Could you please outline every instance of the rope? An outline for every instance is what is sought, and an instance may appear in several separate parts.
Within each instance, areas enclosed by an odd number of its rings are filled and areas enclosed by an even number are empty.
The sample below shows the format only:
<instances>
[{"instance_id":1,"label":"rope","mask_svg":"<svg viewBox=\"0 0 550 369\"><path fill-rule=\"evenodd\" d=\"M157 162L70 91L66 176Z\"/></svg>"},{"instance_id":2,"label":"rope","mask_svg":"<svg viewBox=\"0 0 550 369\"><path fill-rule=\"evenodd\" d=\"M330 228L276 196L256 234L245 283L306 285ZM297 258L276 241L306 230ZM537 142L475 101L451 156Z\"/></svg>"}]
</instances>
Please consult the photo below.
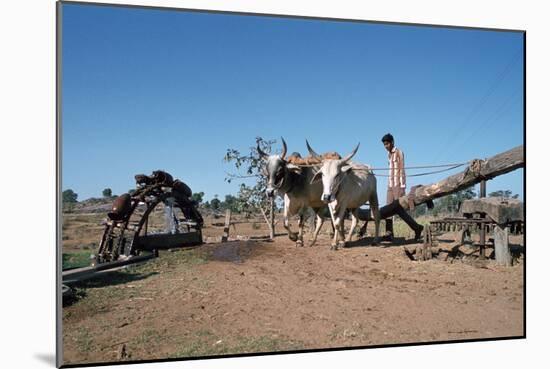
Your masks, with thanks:
<instances>
[{"instance_id":1,"label":"rope","mask_svg":"<svg viewBox=\"0 0 550 369\"><path fill-rule=\"evenodd\" d=\"M427 175L440 173L455 169L470 163L465 161L464 163L460 163L444 164L436 165L416 166L404 167L404 169L417 169L440 168L445 168L445 169L408 175L407 173L405 177L418 177ZM245 178L258 177L258 175L237 175L226 173L231 179L240 178ZM363 169L359 168L354 168L354 170L362 171L376 171L389 170L389 168L367 168ZM293 164L302 167L320 167L323 165L320 163L318 164ZM376 176L383 177L390 177L390 174L375 174Z\"/></svg>"},{"instance_id":2,"label":"rope","mask_svg":"<svg viewBox=\"0 0 550 369\"><path fill-rule=\"evenodd\" d=\"M407 170L411 169L421 169L436 168L449 167L449 168L441 171L449 170L468 164L468 161L463 163L456 163L436 165L416 166L411 166L402 168ZM322 163L317 164L294 164L300 167L321 167ZM389 168L369 168L365 170L375 171L390 170ZM364 170L359 168L354 168L354 170ZM441 172L440 170L433 173ZM418 175L410 175L413 176L419 176Z\"/></svg>"},{"instance_id":3,"label":"rope","mask_svg":"<svg viewBox=\"0 0 550 369\"><path fill-rule=\"evenodd\" d=\"M416 177L428 175L433 174L440 173L454 169L455 169L461 166L465 165L465 163L463 164L459 164L455 165L455 166L440 170L428 172L414 174L410 175L406 175L406 177ZM374 176L389 177L390 175L381 174L377 174Z\"/></svg>"},{"instance_id":4,"label":"rope","mask_svg":"<svg viewBox=\"0 0 550 369\"><path fill-rule=\"evenodd\" d=\"M440 173L455 169L470 163L468 161L464 163L443 164L439 165L419 166L413 166L403 168L405 169L416 169L439 168L446 168L444 169L428 172L420 173L409 175L406 174L406 177L418 177L427 175ZM354 168L354 170L374 171L389 170L389 168L367 168L363 169L359 168ZM320 167L322 164L298 164L298 166L303 167ZM390 174L375 174L376 176L383 177L390 177Z\"/></svg>"},{"instance_id":5,"label":"rope","mask_svg":"<svg viewBox=\"0 0 550 369\"><path fill-rule=\"evenodd\" d=\"M447 164L435 165L419 166L415 166L405 167L402 169L424 169L433 168L450 167L450 168L445 170L453 169L468 164L468 162L463 162L465 163L457 163ZM374 171L379 170L389 170L389 168L370 168L368 169Z\"/></svg>"}]
</instances>

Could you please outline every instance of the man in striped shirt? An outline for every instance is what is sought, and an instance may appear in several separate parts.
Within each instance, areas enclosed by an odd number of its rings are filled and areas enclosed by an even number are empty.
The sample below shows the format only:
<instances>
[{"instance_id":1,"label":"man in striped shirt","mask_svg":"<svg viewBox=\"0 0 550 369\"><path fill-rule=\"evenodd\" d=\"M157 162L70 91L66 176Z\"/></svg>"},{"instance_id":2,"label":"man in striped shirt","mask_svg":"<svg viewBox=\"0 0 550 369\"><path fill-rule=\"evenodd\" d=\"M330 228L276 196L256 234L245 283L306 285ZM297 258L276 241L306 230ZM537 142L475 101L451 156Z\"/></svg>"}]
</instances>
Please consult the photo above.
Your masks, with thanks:
<instances>
[{"instance_id":1,"label":"man in striped shirt","mask_svg":"<svg viewBox=\"0 0 550 369\"><path fill-rule=\"evenodd\" d=\"M400 197L405 195L406 189L406 179L404 157L404 153L394 146L394 137L389 133L382 137L382 142L385 148L388 152L389 167L389 171L387 195L387 199L386 204L389 205L397 201ZM419 238L423 228L422 226L415 222L413 218L405 211L402 211L400 216L415 232L415 239ZM393 238L393 217L385 218L386 230L386 238L391 241ZM398 206L398 202L394 205Z\"/></svg>"}]
</instances>

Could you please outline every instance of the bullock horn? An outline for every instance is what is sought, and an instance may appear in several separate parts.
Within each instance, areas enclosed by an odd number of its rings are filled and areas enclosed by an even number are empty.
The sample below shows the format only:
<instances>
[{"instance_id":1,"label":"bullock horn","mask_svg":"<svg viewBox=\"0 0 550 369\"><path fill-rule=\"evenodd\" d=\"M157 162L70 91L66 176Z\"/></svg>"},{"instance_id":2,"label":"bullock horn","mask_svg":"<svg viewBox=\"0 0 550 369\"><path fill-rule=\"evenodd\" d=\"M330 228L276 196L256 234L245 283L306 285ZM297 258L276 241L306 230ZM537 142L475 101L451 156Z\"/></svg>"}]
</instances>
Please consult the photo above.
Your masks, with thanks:
<instances>
[{"instance_id":1,"label":"bullock horn","mask_svg":"<svg viewBox=\"0 0 550 369\"><path fill-rule=\"evenodd\" d=\"M269 156L269 155L264 152L260 147L259 142L258 142L257 146L257 150L261 158L263 158Z\"/></svg>"},{"instance_id":2,"label":"bullock horn","mask_svg":"<svg viewBox=\"0 0 550 369\"><path fill-rule=\"evenodd\" d=\"M359 147L360 143L358 143L354 150L347 156L343 159L342 158L342 162L347 163L356 153Z\"/></svg>"},{"instance_id":3,"label":"bullock horn","mask_svg":"<svg viewBox=\"0 0 550 369\"><path fill-rule=\"evenodd\" d=\"M281 154L281 159L283 159L283 161L285 157L287 152L287 145L283 137L281 137L282 142L283 146L283 152Z\"/></svg>"},{"instance_id":4,"label":"bullock horn","mask_svg":"<svg viewBox=\"0 0 550 369\"><path fill-rule=\"evenodd\" d=\"M310 154L313 158L320 158L320 157L311 147L309 143L306 138L306 145L308 150Z\"/></svg>"}]
</instances>

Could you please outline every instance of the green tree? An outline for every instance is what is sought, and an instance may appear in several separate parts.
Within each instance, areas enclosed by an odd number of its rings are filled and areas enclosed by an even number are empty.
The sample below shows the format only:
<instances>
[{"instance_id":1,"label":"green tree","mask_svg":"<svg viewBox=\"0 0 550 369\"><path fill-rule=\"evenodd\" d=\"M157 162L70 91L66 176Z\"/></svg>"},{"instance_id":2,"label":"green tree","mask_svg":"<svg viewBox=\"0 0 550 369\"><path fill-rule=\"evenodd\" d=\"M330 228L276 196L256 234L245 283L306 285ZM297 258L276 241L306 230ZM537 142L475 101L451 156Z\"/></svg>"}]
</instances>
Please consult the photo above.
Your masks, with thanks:
<instances>
[{"instance_id":1,"label":"green tree","mask_svg":"<svg viewBox=\"0 0 550 369\"><path fill-rule=\"evenodd\" d=\"M500 190L492 192L487 196L492 197L496 197L511 198L515 199L519 198L519 194L512 195L512 191L510 190Z\"/></svg>"},{"instance_id":2,"label":"green tree","mask_svg":"<svg viewBox=\"0 0 550 369\"><path fill-rule=\"evenodd\" d=\"M449 213L453 214L459 211L460 206L464 200L475 198L477 195L473 187L468 188L435 200L434 205L433 213L436 217L440 213L449 214Z\"/></svg>"},{"instance_id":3,"label":"green tree","mask_svg":"<svg viewBox=\"0 0 550 369\"><path fill-rule=\"evenodd\" d=\"M109 188L105 188L102 192L103 197L112 197L112 190Z\"/></svg>"},{"instance_id":4,"label":"green tree","mask_svg":"<svg viewBox=\"0 0 550 369\"><path fill-rule=\"evenodd\" d=\"M217 197L217 195L215 195L215 197L210 201L210 205L213 210L219 210L221 206L221 202Z\"/></svg>"},{"instance_id":5,"label":"green tree","mask_svg":"<svg viewBox=\"0 0 550 369\"><path fill-rule=\"evenodd\" d=\"M239 198L236 197L232 195L229 194L225 196L225 200L222 203L221 207L225 209L229 209L233 212L235 212L240 213L242 209Z\"/></svg>"},{"instance_id":6,"label":"green tree","mask_svg":"<svg viewBox=\"0 0 550 369\"><path fill-rule=\"evenodd\" d=\"M62 202L65 203L75 203L77 202L78 194L76 193L71 189L68 189L62 192Z\"/></svg>"},{"instance_id":7,"label":"green tree","mask_svg":"<svg viewBox=\"0 0 550 369\"><path fill-rule=\"evenodd\" d=\"M201 204L203 202L204 192L196 192L192 194L191 199L195 201L199 204Z\"/></svg>"},{"instance_id":8,"label":"green tree","mask_svg":"<svg viewBox=\"0 0 550 369\"><path fill-rule=\"evenodd\" d=\"M415 206L415 207L412 214L414 218L421 216L426 215L427 211L427 207L426 204L421 204L417 206Z\"/></svg>"},{"instance_id":9,"label":"green tree","mask_svg":"<svg viewBox=\"0 0 550 369\"><path fill-rule=\"evenodd\" d=\"M256 137L256 145L250 147L248 153L241 153L241 151L234 149L228 149L224 158L225 162L234 164L236 172L228 173L225 180L230 183L235 180L242 180L237 198L237 205L240 211L245 211L260 210L269 227L271 236L274 236L274 229L273 218L276 208L274 199L268 199L265 193L267 185L267 178L265 174L262 161L257 150L257 145L266 153L272 153L272 145L276 143L276 140L265 140L260 137ZM248 184L243 181L247 179L255 179L253 183Z\"/></svg>"}]
</instances>

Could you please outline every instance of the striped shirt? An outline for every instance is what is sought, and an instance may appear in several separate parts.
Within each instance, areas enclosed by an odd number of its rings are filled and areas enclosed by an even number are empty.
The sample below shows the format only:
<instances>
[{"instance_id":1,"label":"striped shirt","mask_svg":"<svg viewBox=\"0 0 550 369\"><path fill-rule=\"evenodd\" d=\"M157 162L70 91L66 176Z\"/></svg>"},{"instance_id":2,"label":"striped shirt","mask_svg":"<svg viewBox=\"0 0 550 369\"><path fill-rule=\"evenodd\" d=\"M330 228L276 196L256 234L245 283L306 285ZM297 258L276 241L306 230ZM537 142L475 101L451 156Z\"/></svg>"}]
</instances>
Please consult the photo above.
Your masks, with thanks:
<instances>
[{"instance_id":1,"label":"striped shirt","mask_svg":"<svg viewBox=\"0 0 550 369\"><path fill-rule=\"evenodd\" d=\"M397 187L400 188L406 188L406 176L404 166L404 153L400 150L394 147L388 154L389 166L389 174L388 187L391 188Z\"/></svg>"}]
</instances>

